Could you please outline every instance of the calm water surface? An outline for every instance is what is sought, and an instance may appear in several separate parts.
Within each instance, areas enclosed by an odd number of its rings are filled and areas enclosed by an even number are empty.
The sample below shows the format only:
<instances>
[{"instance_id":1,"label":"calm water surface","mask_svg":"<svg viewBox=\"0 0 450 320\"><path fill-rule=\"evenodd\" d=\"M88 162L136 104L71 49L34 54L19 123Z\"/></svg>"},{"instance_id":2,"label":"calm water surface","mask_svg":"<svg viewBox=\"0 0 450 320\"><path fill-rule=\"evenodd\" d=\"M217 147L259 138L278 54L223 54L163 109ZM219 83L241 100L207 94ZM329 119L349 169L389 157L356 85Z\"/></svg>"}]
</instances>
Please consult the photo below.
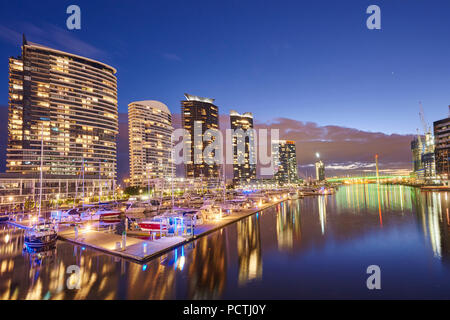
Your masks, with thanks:
<instances>
[{"instance_id":1,"label":"calm water surface","mask_svg":"<svg viewBox=\"0 0 450 320\"><path fill-rule=\"evenodd\" d=\"M346 298L450 298L450 225L448 192L433 193L402 186L377 186L372 184L342 187L334 196L311 197L283 203L243 220L143 265L137 264L103 254L96 251L59 241L55 250L43 255L32 255L23 251L23 231L0 224L0 299L257 299ZM381 267L381 290L371 291L366 288L367 267L374 264ZM69 277L66 271L71 264L81 267L81 286L79 290L68 290L66 284Z\"/></svg>"}]
</instances>

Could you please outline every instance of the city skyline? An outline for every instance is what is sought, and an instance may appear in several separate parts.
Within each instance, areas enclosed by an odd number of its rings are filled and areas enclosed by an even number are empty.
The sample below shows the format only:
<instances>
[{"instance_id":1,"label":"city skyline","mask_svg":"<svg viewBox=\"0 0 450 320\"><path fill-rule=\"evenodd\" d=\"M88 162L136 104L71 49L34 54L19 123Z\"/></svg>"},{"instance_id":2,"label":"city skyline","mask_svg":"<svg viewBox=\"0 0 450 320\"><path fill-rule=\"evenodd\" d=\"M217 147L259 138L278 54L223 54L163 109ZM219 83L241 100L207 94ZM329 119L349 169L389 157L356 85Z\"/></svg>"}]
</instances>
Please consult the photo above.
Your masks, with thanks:
<instances>
[{"instance_id":1,"label":"city skyline","mask_svg":"<svg viewBox=\"0 0 450 320\"><path fill-rule=\"evenodd\" d=\"M297 300L450 299L450 42L449 0L379 0L191 1L182 0L88 1L25 0L0 4L0 81L0 167L0 300L151 300L166 318L270 318L299 313Z\"/></svg>"},{"instance_id":2,"label":"city skyline","mask_svg":"<svg viewBox=\"0 0 450 320\"><path fill-rule=\"evenodd\" d=\"M446 113L445 107L450 99L445 89L448 65L447 54L450 50L445 40L445 32L450 26L441 16L446 3L441 6L429 7L418 1L411 1L404 7L398 3L382 2L383 16L383 28L379 32L366 29L365 1L348 1L336 4L287 3L280 7L272 3L256 8L249 3L234 4L241 10L232 10L232 3L204 4L204 10L197 10L177 1L164 4L137 4L122 18L128 25L122 30L108 23L117 16L122 4L110 8L97 4L84 1L78 2L83 12L83 25L80 31L72 32L65 29L65 4L33 3L25 0L18 17L11 14L17 4L2 5L0 31L0 55L9 56L12 48L20 43L21 34L25 33L37 42L99 59L119 68L119 112L125 112L129 101L144 100L149 96L168 105L172 113L177 112L178 92L186 91L215 97L222 104L224 114L237 107L258 114L259 121L269 121L273 119L272 109L277 108L277 116L315 122L320 126L331 125L350 127L371 132L414 134L420 123L418 116L418 101L423 101L428 119L441 119ZM202 21L210 21L208 9L220 10L224 18L208 28L202 28ZM433 59L422 59L429 46L437 44L441 47L433 53ZM179 17L188 14L192 19L181 28ZM401 37L406 25L416 37ZM166 28L165 39L158 32L157 23ZM7 94L0 92L0 105L6 105ZM95 13L100 6L104 13L97 22ZM135 34L137 41L128 43L129 33ZM314 114L318 108L324 111L320 118ZM153 19L140 19L143 13L149 14ZM310 36L302 31L312 29L315 34ZM243 37L249 37L249 44L242 45ZM420 15L425 7L428 14L425 18ZM286 27L297 32L283 33ZM320 23L311 19L321 15ZM187 73L191 74L188 81L182 76ZM214 81L207 80L210 76L214 74ZM395 118L404 120L396 124ZM384 117L384 112L390 114L389 118ZM234 24L226 23L233 18Z\"/></svg>"},{"instance_id":3,"label":"city skyline","mask_svg":"<svg viewBox=\"0 0 450 320\"><path fill-rule=\"evenodd\" d=\"M80 5L84 13L83 26L89 26L89 32L83 28L79 32L68 31L63 24L58 25L49 18L47 23L28 16L28 10L21 10L21 17L8 24L8 17L0 27L0 54L6 52L5 57L13 56L11 48L19 45L24 31L35 42L51 45L59 50L77 53L93 58L97 58L117 68L119 94L118 99L119 118L126 117L126 106L132 101L150 99L160 101L167 105L176 121L179 110L180 92L189 92L204 96L214 96L221 106L219 118L234 109L245 110L255 115L255 127L280 127L285 133L291 130L301 137L291 137L308 148L308 152L301 152L302 147L298 148L299 172L301 177L314 176L314 153L321 152L331 175L374 174L373 154L380 153L380 169L400 173L411 169L412 163L406 146L415 134L416 129L421 127L419 116L419 100L423 101L427 121L431 124L434 120L445 118L449 97L444 97L447 91L439 86L445 81L433 82L437 86L427 87L423 83L423 95L414 97L419 91L410 86L407 93L403 91L409 85L418 85L404 79L388 89L383 78L377 85L370 80L373 69L363 67L377 62L372 51L368 56L361 55L352 60L352 74L346 74L339 64L331 66L331 60L336 58L329 54L330 62L324 64L324 59L311 63L323 71L324 66L338 68L341 75L347 77L358 92L365 92L372 86L370 99L363 99L358 95L350 105L333 94L342 89L342 83L335 83L332 87L325 83L323 88L331 89L325 96L335 101L332 108L329 103L317 105L325 95L317 94L315 104L306 105L301 101L319 88L319 83L311 81L309 90L297 92L298 101L286 101L285 97L291 98L295 91L288 85L283 89L276 82L266 90L256 81L253 87L229 87L229 80L225 78L233 69L210 73L205 70L209 61L188 61L179 53L156 53L156 49L148 51L152 59L143 61L139 55L131 62L129 58L132 47L142 48L148 45L146 39L130 44L130 50L124 51L123 31L114 43L98 36L96 28L104 28L93 22L88 10L93 10L92 5L81 1ZM383 28L378 34L369 32L365 26L365 16L360 17L360 29L344 38L346 46L339 53L351 52L348 42L354 37L356 44L364 44L364 49L372 41L376 52L379 45L392 44L392 34L384 40L383 31L388 27L400 32L402 23L407 18L396 5L386 4L381 7L388 15L383 15ZM346 16L354 22L357 8L365 6L360 4L354 7L347 4L342 7L331 5L337 14ZM359 145L363 142L365 151L358 155L350 153L343 156L341 146L352 142ZM317 13L320 8L315 5L288 4L277 9L279 14L286 13L288 8L307 9ZM120 178L126 177L127 150L118 155L118 170ZM186 53L194 59L193 53L208 55L207 43L195 47L188 43ZM140 76L139 71L158 64L152 75L143 82L146 88L135 82ZM408 108L403 102L394 107L395 99L388 99L386 95L395 93L396 85L400 85L397 98L408 99ZM154 10L173 9L173 14L180 14L180 10L189 10L182 6L178 8L173 5L156 5ZM421 3L413 3L408 8L409 17L418 16L421 7ZM25 2L28 9L44 10L49 14L59 7L49 8L45 5L37 9L31 2ZM198 24L192 23L188 26L198 31L203 37L218 30L200 31ZM425 34L435 30L427 23L420 34L420 41L425 41ZM230 57L220 56L215 57L214 71L218 62L230 63ZM157 38L158 49L174 44L167 40ZM119 130L119 149L124 139L129 129ZM8 103L2 97L8 94L0 91L0 109ZM426 98L432 91L434 97L441 95L440 103ZM312 48L301 48L297 45L294 51L312 53ZM362 105L380 103L377 107L350 107L356 103ZM392 60L400 59L405 53L392 52ZM298 74L300 78L312 73L307 67ZM174 31L170 33L171 39L179 39L180 34ZM407 59L400 66L413 66L414 62ZM172 75L177 79L168 85L165 79ZM325 43L331 39L320 30L320 34ZM353 82L365 74L368 78L357 84ZM295 26L311 23L288 20ZM205 81L204 75L214 74L213 81ZM331 22L324 17L323 28L330 27ZM182 80L180 76L189 72L189 82ZM141 29L132 29L138 33L146 29L146 24L142 22ZM429 75L433 80L437 70L432 67ZM271 92L281 92L284 96L274 98ZM418 53L411 52L411 59L419 59ZM234 17L225 4L227 17ZM267 8L261 8L261 15L268 15ZM252 72L243 68L241 71L252 77ZM325 73L327 82L330 78L331 69ZM275 34L270 34L268 41L276 39ZM187 63L198 68L185 69ZM290 54L288 60L297 68ZM440 14L436 10L428 19ZM210 40L213 47L218 45L215 40ZM397 77L397 72L391 71L390 76ZM272 73L278 76L273 67L269 67ZM137 77L129 78L128 74L137 74ZM154 75L158 75L158 81L152 81ZM395 12L399 21L392 20ZM253 50L253 58L260 57ZM219 91L218 84L226 84ZM408 45L412 45L413 39L408 39ZM291 139L286 133L282 139ZM233 175L227 167L227 176ZM295 47L285 46L288 51ZM279 64L279 59L275 59L275 65ZM436 61L444 62L439 56ZM243 11L250 9L243 5ZM288 78L294 79L288 71ZM256 66L261 67L262 59ZM424 78L428 74L420 73ZM277 113L271 112L276 107ZM343 27L349 28L346 22ZM337 147L330 147L332 143Z\"/></svg>"}]
</instances>

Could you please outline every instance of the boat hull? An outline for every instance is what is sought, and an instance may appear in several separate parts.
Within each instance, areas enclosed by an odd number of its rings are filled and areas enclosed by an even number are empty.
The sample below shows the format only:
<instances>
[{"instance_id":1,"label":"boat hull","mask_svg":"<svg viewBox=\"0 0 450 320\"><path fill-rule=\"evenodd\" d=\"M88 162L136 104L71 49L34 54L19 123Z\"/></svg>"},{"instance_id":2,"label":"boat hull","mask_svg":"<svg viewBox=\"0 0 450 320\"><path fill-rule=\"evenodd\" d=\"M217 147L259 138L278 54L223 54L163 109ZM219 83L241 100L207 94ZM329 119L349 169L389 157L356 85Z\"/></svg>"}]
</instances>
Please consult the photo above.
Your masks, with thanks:
<instances>
[{"instance_id":1,"label":"boat hull","mask_svg":"<svg viewBox=\"0 0 450 320\"><path fill-rule=\"evenodd\" d=\"M47 248L55 245L57 241L57 234L53 234L55 235L49 235L41 237L25 237L25 241L24 242L27 247L33 249Z\"/></svg>"},{"instance_id":2,"label":"boat hull","mask_svg":"<svg viewBox=\"0 0 450 320\"><path fill-rule=\"evenodd\" d=\"M100 222L109 223L117 223L121 221L120 218L120 212L113 212L109 213L103 213L99 215L99 220Z\"/></svg>"},{"instance_id":3,"label":"boat hull","mask_svg":"<svg viewBox=\"0 0 450 320\"><path fill-rule=\"evenodd\" d=\"M159 223L160 222L140 222L139 225L140 229L145 232L161 232L159 231L166 232L168 231L167 225Z\"/></svg>"}]
</instances>

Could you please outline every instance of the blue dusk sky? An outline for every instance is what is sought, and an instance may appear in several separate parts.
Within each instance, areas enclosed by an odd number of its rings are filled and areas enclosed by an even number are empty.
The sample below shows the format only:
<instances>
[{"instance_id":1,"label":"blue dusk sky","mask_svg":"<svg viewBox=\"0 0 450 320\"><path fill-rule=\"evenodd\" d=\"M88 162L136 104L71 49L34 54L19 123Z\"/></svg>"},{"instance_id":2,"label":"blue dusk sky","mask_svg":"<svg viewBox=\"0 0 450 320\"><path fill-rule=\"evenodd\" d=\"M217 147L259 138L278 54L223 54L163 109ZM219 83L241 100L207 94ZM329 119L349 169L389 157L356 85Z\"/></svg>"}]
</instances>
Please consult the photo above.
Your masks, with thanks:
<instances>
[{"instance_id":1,"label":"blue dusk sky","mask_svg":"<svg viewBox=\"0 0 450 320\"><path fill-rule=\"evenodd\" d=\"M215 98L221 114L228 114L230 109L253 113L258 122L269 123L281 118L314 123L319 127L333 126L351 128L370 133L399 134L414 134L417 128L423 128L419 119L419 100L423 103L426 119L429 123L447 116L450 102L450 1L446 0L349 0L267 1L235 0L88 1L2 1L0 5L0 62L0 106L8 104L8 57L20 54L21 34L26 33L28 40L85 56L110 64L118 69L119 112L126 113L128 103L138 100L158 100L168 105L172 113L179 113L184 93ZM79 5L82 13L81 30L69 31L66 27L66 8L72 4ZM374 4L381 8L381 30L370 30L366 27L367 7Z\"/></svg>"}]
</instances>

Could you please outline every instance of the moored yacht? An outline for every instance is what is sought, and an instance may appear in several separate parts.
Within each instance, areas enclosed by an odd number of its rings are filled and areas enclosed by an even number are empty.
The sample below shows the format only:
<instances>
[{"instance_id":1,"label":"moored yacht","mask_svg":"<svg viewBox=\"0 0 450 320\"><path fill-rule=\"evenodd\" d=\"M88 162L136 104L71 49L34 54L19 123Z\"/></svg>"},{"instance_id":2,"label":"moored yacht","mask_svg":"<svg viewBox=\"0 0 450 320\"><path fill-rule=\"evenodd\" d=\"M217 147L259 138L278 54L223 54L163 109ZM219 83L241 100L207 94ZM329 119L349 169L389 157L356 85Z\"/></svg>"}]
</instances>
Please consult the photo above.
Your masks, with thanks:
<instances>
[{"instance_id":1,"label":"moored yacht","mask_svg":"<svg viewBox=\"0 0 450 320\"><path fill-rule=\"evenodd\" d=\"M24 236L24 242L27 248L34 249L47 248L55 245L58 236L56 231L53 225L45 223L35 225L32 229L26 230Z\"/></svg>"}]
</instances>

